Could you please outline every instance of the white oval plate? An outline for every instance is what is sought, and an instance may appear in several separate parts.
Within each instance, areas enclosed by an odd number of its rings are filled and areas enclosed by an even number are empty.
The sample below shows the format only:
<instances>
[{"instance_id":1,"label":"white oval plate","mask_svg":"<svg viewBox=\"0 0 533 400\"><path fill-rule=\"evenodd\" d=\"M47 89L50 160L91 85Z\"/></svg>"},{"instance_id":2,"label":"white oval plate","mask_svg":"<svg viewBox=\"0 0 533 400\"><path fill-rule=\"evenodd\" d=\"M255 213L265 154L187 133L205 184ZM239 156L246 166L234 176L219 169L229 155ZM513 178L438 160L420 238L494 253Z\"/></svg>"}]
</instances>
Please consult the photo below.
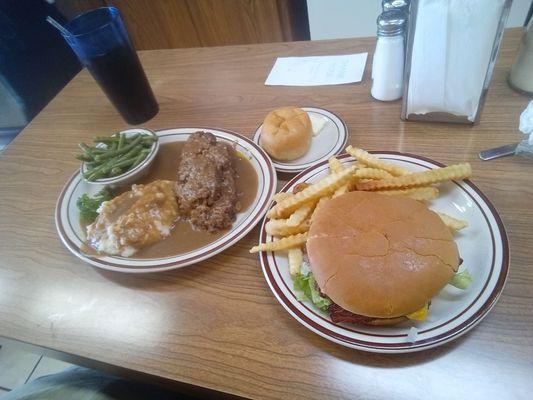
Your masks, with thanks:
<instances>
[{"instance_id":1,"label":"white oval plate","mask_svg":"<svg viewBox=\"0 0 533 400\"><path fill-rule=\"evenodd\" d=\"M60 238L65 245L75 256L92 265L109 270L131 273L144 273L165 271L182 267L202 261L219 253L236 243L250 231L260 220L265 213L268 206L276 189L277 178L275 170L267 154L258 146L249 139L234 132L218 129L199 127L197 128L181 128L161 130L157 132L161 144L179 141L186 141L189 135L199 130L208 131L221 140L236 145L236 149L249 157L250 161L257 173L258 179L258 191L252 205L244 212L238 214L232 228L224 235L212 243L189 252L170 257L146 259L127 258L116 256L95 256L84 254L81 250L85 237L85 232L80 227L78 210L76 206L76 200L81 194L86 193L93 195L101 190L102 186L86 183L82 178L79 171L72 176L63 189L57 202L55 216L56 225Z\"/></svg>"},{"instance_id":2,"label":"white oval plate","mask_svg":"<svg viewBox=\"0 0 533 400\"><path fill-rule=\"evenodd\" d=\"M272 159L273 164L278 172L291 173L297 173L302 171L316 163L327 159L343 151L346 146L348 130L346 124L340 117L329 111L321 108L309 107L303 107L301 108L309 114L313 114L326 119L327 121L322 130L317 134L312 137L311 145L309 151L303 156L295 160L284 162ZM258 145L263 123L256 130L253 137L253 141Z\"/></svg>"},{"instance_id":3,"label":"white oval plate","mask_svg":"<svg viewBox=\"0 0 533 400\"><path fill-rule=\"evenodd\" d=\"M508 272L509 250L506 232L497 211L483 193L470 180L448 182L441 185L439 198L430 202L430 208L469 221L469 226L455 236L460 255L464 261L461 268L467 267L473 277L473 282L467 290L463 291L448 285L432 300L427 320L422 322L410 321L391 327L375 327L351 324L334 324L327 314L323 313L309 302L298 302L289 273L286 254L267 252L260 253L260 259L264 275L276 298L293 317L309 329L329 340L345 346L371 352L388 353L414 352L438 346L455 339L474 327L494 306L504 286ZM413 171L422 171L443 165L419 156L394 152L374 152L378 157ZM328 174L328 162L323 162L308 169L291 180L281 191L290 191L297 184L303 182L314 182ZM260 232L260 243L274 240L265 231L266 217ZM353 158L346 154L338 157L345 166L353 163ZM411 326L417 329L416 339L412 342L407 338Z\"/></svg>"}]
</instances>

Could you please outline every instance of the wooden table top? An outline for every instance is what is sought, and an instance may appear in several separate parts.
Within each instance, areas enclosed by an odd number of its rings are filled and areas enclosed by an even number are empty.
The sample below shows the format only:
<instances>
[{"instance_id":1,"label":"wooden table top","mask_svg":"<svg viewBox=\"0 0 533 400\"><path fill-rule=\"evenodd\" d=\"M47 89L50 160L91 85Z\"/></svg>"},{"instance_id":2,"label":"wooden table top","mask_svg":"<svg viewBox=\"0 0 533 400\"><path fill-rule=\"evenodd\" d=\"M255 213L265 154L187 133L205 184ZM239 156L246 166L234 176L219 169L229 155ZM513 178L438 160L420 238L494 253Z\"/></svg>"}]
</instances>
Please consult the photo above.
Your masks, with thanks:
<instances>
[{"instance_id":1,"label":"wooden table top","mask_svg":"<svg viewBox=\"0 0 533 400\"><path fill-rule=\"evenodd\" d=\"M452 343L424 352L399 355L368 354L331 343L303 327L279 305L264 280L257 255L250 255L247 250L258 241L258 228L233 247L207 261L175 271L146 275L131 275L101 271L77 260L59 241L53 217L56 200L64 184L79 165L73 156L80 141L127 127L84 69L30 124L0 156L0 337L29 345L53 356L123 374L174 383L184 389L204 388L245 397L270 398L366 398L375 399L528 398L533 390L533 274L530 239L533 232L533 162L519 156L482 163L476 156L480 150L521 140L517 120L530 99L512 91L505 82L518 45L520 30L507 31L481 120L477 126L400 121L400 102L382 103L370 98L370 58L362 84L315 87L266 87L263 83L276 57L352 53L372 50L376 39L355 39L210 48L145 51L140 55L160 104L160 113L145 126L155 129L183 126L210 126L233 130L250 136L269 110L282 105L316 106L330 109L345 120L350 131L349 143L371 150L396 150L419 154L447 164L466 161L473 165L474 181L497 207L510 236L511 264L509 279L498 304L474 330Z\"/></svg>"}]
</instances>

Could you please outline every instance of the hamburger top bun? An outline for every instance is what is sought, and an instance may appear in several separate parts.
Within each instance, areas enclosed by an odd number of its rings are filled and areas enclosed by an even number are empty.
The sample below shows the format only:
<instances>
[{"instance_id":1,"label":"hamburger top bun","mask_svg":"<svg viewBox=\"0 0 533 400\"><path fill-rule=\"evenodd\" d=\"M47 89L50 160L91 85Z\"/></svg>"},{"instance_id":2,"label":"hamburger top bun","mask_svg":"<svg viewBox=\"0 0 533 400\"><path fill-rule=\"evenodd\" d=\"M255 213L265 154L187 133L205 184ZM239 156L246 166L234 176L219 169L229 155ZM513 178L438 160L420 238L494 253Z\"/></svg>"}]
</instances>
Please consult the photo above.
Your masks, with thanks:
<instances>
[{"instance_id":1,"label":"hamburger top bun","mask_svg":"<svg viewBox=\"0 0 533 400\"><path fill-rule=\"evenodd\" d=\"M259 142L260 146L273 158L284 161L288 161L296 159L304 155L309 149L312 136L312 127L310 119L307 113L302 109L295 107L285 107L271 111L265 118L262 129Z\"/></svg>"},{"instance_id":2,"label":"hamburger top bun","mask_svg":"<svg viewBox=\"0 0 533 400\"><path fill-rule=\"evenodd\" d=\"M308 234L307 249L311 269L322 292L343 308L356 314L378 318L393 318L406 315L420 309L446 285L459 266L458 250L451 233L438 216L422 203L403 196L388 196L370 192L350 192L327 202L316 212Z\"/></svg>"}]
</instances>

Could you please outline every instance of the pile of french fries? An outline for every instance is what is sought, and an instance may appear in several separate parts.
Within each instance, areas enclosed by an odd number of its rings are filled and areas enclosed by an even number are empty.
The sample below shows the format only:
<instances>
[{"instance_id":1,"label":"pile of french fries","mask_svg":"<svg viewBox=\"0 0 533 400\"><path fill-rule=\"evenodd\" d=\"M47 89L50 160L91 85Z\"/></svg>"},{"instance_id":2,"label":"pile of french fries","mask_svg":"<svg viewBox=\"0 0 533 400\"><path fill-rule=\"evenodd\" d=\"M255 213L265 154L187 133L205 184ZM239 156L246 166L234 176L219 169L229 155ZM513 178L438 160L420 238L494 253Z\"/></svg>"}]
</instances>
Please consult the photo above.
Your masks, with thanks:
<instances>
[{"instance_id":1,"label":"pile of french fries","mask_svg":"<svg viewBox=\"0 0 533 400\"><path fill-rule=\"evenodd\" d=\"M276 238L271 242L263 243L250 249L251 252L288 250L289 267L291 275L299 273L303 258L302 247L306 244L308 230L315 214L328 200L354 190L372 191L385 195L400 195L407 196L419 201L429 201L439 196L439 190L435 185L446 181L466 179L472 175L470 163L463 163L421 172L412 172L393 164L384 161L362 149L348 146L345 151L356 159L356 164L346 167L334 156L328 162L330 174L316 183L311 184L301 183L295 186L292 193L280 192L274 196L275 205L266 213L269 220L265 226L266 232ZM467 222L442 213L437 213L448 228L454 233L468 226Z\"/></svg>"}]
</instances>

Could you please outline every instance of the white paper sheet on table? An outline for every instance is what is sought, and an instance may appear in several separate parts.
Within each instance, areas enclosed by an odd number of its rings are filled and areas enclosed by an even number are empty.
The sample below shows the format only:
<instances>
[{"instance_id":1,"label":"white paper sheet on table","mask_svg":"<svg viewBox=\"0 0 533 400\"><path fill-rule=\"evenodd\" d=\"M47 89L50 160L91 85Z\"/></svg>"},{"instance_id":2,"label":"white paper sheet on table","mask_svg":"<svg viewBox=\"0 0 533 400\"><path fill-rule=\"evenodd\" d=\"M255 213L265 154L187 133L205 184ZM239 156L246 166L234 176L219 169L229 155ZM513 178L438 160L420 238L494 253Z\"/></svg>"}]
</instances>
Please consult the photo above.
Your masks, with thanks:
<instances>
[{"instance_id":1,"label":"white paper sheet on table","mask_svg":"<svg viewBox=\"0 0 533 400\"><path fill-rule=\"evenodd\" d=\"M268 77L265 82L265 85L301 86L313 86L343 84L356 82L360 82L364 71L367 57L367 53L354 54L331 56L297 57L278 57Z\"/></svg>"}]
</instances>

